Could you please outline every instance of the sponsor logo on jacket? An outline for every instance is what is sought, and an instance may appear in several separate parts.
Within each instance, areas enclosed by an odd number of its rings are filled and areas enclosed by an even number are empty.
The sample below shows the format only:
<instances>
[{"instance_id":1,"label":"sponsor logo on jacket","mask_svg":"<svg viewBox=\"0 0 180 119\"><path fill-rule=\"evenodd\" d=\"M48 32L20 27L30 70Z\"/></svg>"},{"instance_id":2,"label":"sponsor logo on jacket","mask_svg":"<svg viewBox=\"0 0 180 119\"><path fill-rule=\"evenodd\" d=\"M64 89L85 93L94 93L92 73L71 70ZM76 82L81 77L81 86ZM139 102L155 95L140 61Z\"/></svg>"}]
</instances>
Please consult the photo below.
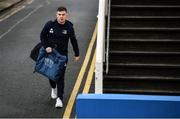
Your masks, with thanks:
<instances>
[{"instance_id":1,"label":"sponsor logo on jacket","mask_svg":"<svg viewBox=\"0 0 180 119\"><path fill-rule=\"evenodd\" d=\"M66 34L65 35L67 34L67 30L62 30L62 34Z\"/></svg>"},{"instance_id":2,"label":"sponsor logo on jacket","mask_svg":"<svg viewBox=\"0 0 180 119\"><path fill-rule=\"evenodd\" d=\"M54 33L54 31L52 27L49 31L49 33Z\"/></svg>"}]
</instances>

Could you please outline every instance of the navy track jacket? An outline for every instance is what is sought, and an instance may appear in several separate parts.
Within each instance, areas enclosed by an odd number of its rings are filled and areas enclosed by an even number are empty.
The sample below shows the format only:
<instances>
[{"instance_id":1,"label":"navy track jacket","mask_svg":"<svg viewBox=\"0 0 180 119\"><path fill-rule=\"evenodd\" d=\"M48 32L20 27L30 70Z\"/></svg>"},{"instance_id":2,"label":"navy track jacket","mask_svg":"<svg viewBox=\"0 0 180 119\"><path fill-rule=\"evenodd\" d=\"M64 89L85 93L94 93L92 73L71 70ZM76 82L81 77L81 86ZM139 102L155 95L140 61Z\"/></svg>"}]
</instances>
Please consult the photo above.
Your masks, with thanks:
<instances>
[{"instance_id":1,"label":"navy track jacket","mask_svg":"<svg viewBox=\"0 0 180 119\"><path fill-rule=\"evenodd\" d=\"M74 30L73 25L70 21L66 20L65 24L58 24L57 19L53 21L48 21L45 25L41 32L40 37L42 45L45 49L48 47L56 48L56 49L60 54L68 56L68 46L69 38L73 47L74 53L75 51L75 56L79 56L79 50L78 46L77 41Z\"/></svg>"}]
</instances>

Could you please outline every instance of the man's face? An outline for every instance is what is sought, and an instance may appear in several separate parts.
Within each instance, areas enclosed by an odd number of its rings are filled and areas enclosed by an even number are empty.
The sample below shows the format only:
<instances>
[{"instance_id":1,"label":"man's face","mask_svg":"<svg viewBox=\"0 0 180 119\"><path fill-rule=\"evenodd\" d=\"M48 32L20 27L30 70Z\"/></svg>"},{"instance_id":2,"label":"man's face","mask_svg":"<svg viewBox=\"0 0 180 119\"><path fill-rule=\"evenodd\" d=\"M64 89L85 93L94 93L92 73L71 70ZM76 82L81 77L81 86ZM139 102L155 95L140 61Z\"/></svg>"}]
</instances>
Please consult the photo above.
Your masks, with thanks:
<instances>
[{"instance_id":1,"label":"man's face","mask_svg":"<svg viewBox=\"0 0 180 119\"><path fill-rule=\"evenodd\" d=\"M67 12L65 11L57 11L56 15L58 23L63 24L64 24L67 17Z\"/></svg>"}]
</instances>

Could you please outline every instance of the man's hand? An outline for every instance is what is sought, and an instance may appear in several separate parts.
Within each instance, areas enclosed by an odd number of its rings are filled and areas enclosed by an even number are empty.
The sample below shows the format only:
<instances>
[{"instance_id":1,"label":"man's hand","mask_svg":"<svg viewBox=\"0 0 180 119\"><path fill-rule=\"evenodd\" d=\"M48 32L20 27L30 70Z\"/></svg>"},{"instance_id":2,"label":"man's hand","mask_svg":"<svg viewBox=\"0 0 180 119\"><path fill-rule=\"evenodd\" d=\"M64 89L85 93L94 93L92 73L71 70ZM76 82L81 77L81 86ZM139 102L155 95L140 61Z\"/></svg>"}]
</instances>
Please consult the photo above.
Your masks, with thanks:
<instances>
[{"instance_id":1,"label":"man's hand","mask_svg":"<svg viewBox=\"0 0 180 119\"><path fill-rule=\"evenodd\" d=\"M75 56L75 58L74 58L76 62L80 60L80 57L79 56Z\"/></svg>"},{"instance_id":2,"label":"man's hand","mask_svg":"<svg viewBox=\"0 0 180 119\"><path fill-rule=\"evenodd\" d=\"M47 53L51 53L52 52L52 48L51 47L47 47L46 50Z\"/></svg>"}]
</instances>

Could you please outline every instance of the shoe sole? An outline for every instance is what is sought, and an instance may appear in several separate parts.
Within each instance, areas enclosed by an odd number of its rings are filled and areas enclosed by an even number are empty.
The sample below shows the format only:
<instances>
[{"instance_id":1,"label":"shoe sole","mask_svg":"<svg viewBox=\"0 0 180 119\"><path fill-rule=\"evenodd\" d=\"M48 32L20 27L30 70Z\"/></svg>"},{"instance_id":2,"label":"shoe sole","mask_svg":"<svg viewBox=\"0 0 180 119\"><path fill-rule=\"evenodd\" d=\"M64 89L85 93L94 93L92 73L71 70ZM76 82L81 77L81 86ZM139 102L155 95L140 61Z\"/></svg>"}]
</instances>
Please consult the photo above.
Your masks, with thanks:
<instances>
[{"instance_id":1,"label":"shoe sole","mask_svg":"<svg viewBox=\"0 0 180 119\"><path fill-rule=\"evenodd\" d=\"M58 106L55 106L55 108L63 108L63 105L62 107Z\"/></svg>"},{"instance_id":2,"label":"shoe sole","mask_svg":"<svg viewBox=\"0 0 180 119\"><path fill-rule=\"evenodd\" d=\"M52 96L51 99L57 99L57 97L53 98Z\"/></svg>"}]
</instances>

